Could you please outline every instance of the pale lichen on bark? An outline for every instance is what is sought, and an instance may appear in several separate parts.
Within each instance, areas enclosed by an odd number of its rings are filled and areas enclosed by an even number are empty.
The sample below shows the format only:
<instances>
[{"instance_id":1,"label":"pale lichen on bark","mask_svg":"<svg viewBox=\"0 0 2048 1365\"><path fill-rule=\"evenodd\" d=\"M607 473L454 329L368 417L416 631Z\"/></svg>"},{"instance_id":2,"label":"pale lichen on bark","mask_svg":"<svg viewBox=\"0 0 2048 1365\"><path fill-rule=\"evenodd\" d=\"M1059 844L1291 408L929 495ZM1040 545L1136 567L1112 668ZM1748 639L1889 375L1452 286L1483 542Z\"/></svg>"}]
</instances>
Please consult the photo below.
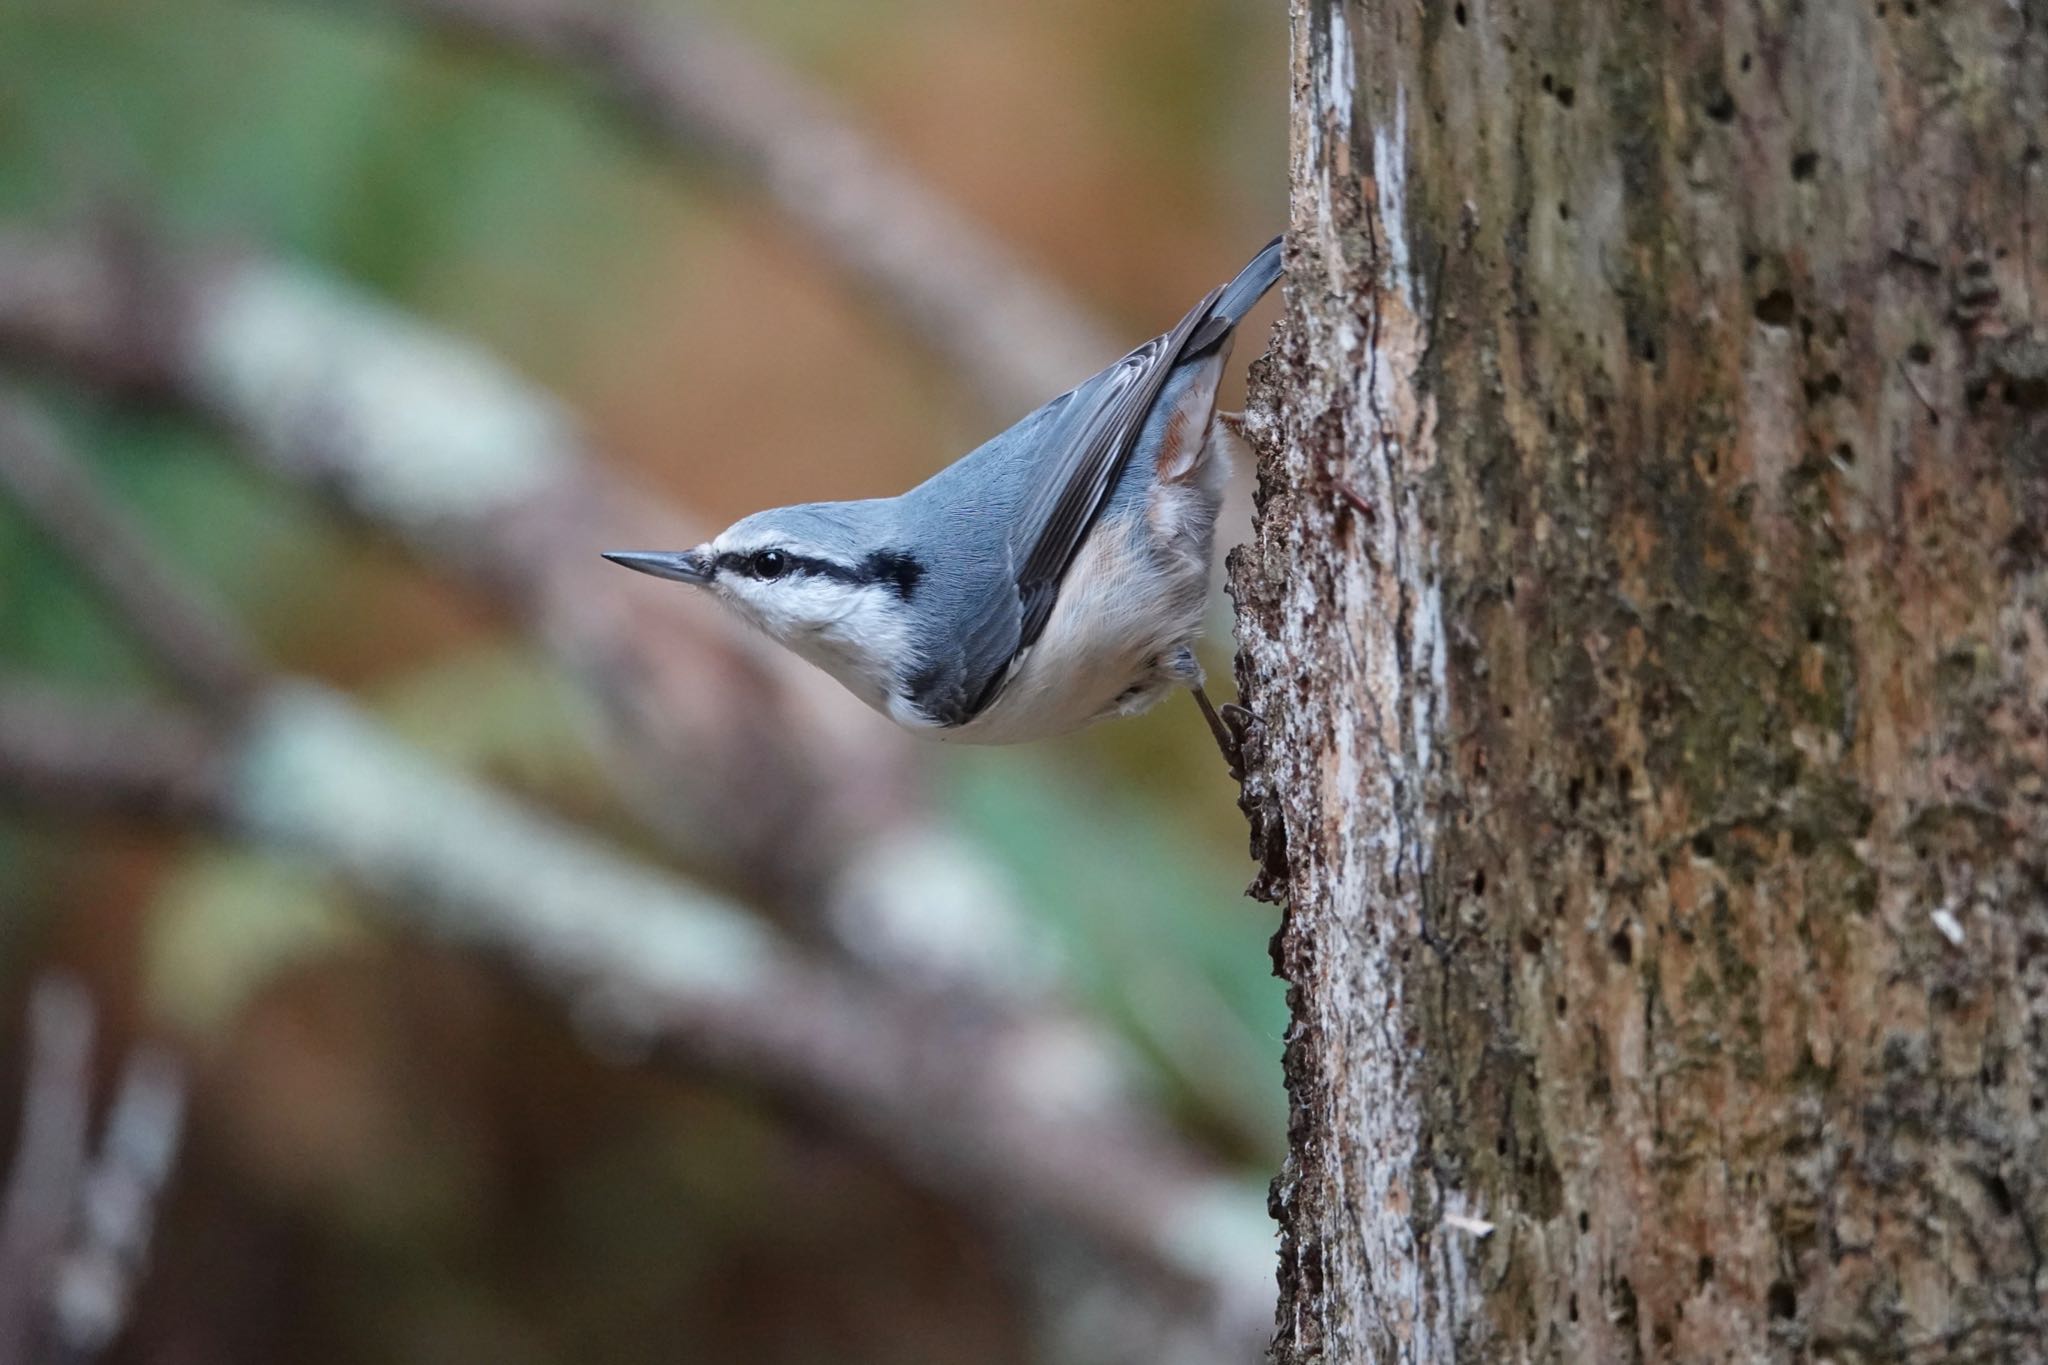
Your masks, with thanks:
<instances>
[{"instance_id":1,"label":"pale lichen on bark","mask_svg":"<svg viewBox=\"0 0 2048 1365\"><path fill-rule=\"evenodd\" d=\"M1262 723L1252 736L1255 774L1245 797L1264 846L1264 893L1285 898L1291 911L1275 943L1276 966L1294 987L1286 1069L1296 1111L1293 1154L1273 1193L1283 1230L1282 1358L1450 1342L1466 1300L1463 1243L1433 1235L1445 1195L1427 1176L1420 1114L1378 1099L1414 1087L1401 959L1424 921L1423 890L1434 863L1431 773L1442 746L1444 642L1441 600L1419 492L1433 459L1430 405L1415 385L1425 350L1425 295L1403 230L1407 111L1397 83L1389 119L1376 126L1358 100L1356 38L1342 8L1296 19L1298 125L1290 271L1291 329L1284 358L1262 375L1253 433L1276 455L1260 471L1261 537L1232 564L1240 610L1263 624L1239 657L1240 688ZM1282 399L1274 382L1276 367L1294 382ZM1369 158L1377 189L1359 178Z\"/></svg>"}]
</instances>

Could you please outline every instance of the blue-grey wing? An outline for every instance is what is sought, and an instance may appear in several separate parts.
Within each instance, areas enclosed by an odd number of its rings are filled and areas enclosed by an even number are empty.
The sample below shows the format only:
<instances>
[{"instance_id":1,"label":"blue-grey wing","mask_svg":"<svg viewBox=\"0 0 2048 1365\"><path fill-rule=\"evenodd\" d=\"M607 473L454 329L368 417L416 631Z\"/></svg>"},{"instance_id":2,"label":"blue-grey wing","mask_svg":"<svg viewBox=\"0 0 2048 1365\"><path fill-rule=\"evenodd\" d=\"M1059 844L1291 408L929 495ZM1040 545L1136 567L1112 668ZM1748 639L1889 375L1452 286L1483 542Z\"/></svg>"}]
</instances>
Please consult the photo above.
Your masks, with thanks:
<instances>
[{"instance_id":1,"label":"blue-grey wing","mask_svg":"<svg viewBox=\"0 0 2048 1365\"><path fill-rule=\"evenodd\" d=\"M921 668L907 680L907 691L923 713L942 726L962 724L984 710L998 695L1022 653L1040 637L1057 597L1058 587L1119 479L1166 376L1217 295L1213 293L1172 331L1139 347L1121 361L1038 411L972 458L990 475L979 484L984 500L999 501L1005 535L962 538L973 547L946 586L961 589L957 599L931 604L933 617L946 623L941 637L921 642Z\"/></svg>"},{"instance_id":2,"label":"blue-grey wing","mask_svg":"<svg viewBox=\"0 0 2048 1365\"><path fill-rule=\"evenodd\" d=\"M1017 568L1016 586L1023 613L1018 649L1027 648L1037 640L1056 600L1058 588L1133 452L1139 434L1166 378L1185 353L1220 337L1230 325L1210 313L1224 289L1212 291L1170 331L1142 345L1074 393L1075 408L1065 427L1066 442L1043 465L1016 522L1027 548ZM1200 335L1215 329L1215 338Z\"/></svg>"},{"instance_id":3,"label":"blue-grey wing","mask_svg":"<svg viewBox=\"0 0 2048 1365\"><path fill-rule=\"evenodd\" d=\"M906 694L927 719L940 726L963 725L987 706L1006 678L1009 665L1018 654L1023 614L1006 545L994 542L988 559L957 580L955 596L932 614L939 627L917 644L917 668L904 681Z\"/></svg>"},{"instance_id":4,"label":"blue-grey wing","mask_svg":"<svg viewBox=\"0 0 2048 1365\"><path fill-rule=\"evenodd\" d=\"M994 701L1023 651L1037 641L1050 615L1062 581L1122 476L1163 387L1179 363L1201 355L1224 338L1280 274L1280 240L1275 238L1232 281L1208 294L1170 330L1037 411L926 485L950 516L982 524L956 528L959 544L974 546L974 562L951 580L960 596L939 606L948 626L948 638L926 642L924 669L911 680L911 694L922 710L943 726L964 723ZM1002 520L1001 534L990 534L993 519ZM977 495L962 496L970 480Z\"/></svg>"}]
</instances>

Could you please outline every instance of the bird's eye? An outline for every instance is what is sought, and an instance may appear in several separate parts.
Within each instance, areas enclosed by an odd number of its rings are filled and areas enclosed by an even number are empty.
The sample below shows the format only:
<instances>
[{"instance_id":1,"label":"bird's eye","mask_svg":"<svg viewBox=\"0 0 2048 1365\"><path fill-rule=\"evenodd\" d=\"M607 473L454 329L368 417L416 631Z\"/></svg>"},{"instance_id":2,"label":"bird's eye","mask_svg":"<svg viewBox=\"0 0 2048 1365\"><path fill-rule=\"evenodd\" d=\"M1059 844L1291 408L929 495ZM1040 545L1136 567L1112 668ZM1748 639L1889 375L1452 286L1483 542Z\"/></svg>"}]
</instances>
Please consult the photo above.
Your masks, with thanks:
<instances>
[{"instance_id":1,"label":"bird's eye","mask_svg":"<svg viewBox=\"0 0 2048 1365\"><path fill-rule=\"evenodd\" d=\"M752 575L758 579L769 580L780 578L788 571L789 563L787 555L779 550L770 549L762 551L753 556L750 566Z\"/></svg>"}]
</instances>

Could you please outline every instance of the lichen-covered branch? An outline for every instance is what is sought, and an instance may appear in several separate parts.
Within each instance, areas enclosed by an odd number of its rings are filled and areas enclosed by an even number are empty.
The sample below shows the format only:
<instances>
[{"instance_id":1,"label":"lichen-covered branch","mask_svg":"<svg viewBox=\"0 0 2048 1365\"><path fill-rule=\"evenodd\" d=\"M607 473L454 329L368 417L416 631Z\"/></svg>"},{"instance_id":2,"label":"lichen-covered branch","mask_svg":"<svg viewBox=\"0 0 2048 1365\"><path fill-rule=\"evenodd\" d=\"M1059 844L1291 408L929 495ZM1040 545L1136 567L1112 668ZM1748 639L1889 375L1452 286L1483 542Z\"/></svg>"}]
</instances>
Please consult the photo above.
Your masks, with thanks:
<instances>
[{"instance_id":1,"label":"lichen-covered branch","mask_svg":"<svg viewBox=\"0 0 2048 1365\"><path fill-rule=\"evenodd\" d=\"M97 706L0 688L0 799L33 799L46 815L58 799L177 815L271 850L296 855L347 880L402 926L497 955L561 997L569 1014L616 1053L663 1054L764 1087L791 1105L815 1109L894 1156L902 1170L991 1220L1055 1229L1140 1270L1146 1289L1198 1317L1213 1360L1226 1360L1253 1335L1263 1297L1264 1216L1256 1203L1139 1112L1100 1066L1075 1065L1091 1044L1080 1032L1068 1038L1070 1065L1050 1068L1030 1053L1047 1041L1037 1018L965 1011L946 997L903 990L807 959L740 907L514 802L418 753L341 695L312 684L263 678L207 733L130 717L125 738L141 752L181 751L189 772L155 761L110 762L100 738L106 719ZM20 504L61 545L76 521L94 525L115 560L156 584L145 598L103 581L95 584L118 613L152 601L205 624L206 605L77 472L43 468L67 462L46 427L17 410L0 410L0 463L40 471L20 486L65 484L72 496ZM183 640L145 634L144 643L178 656Z\"/></svg>"},{"instance_id":2,"label":"lichen-covered branch","mask_svg":"<svg viewBox=\"0 0 2048 1365\"><path fill-rule=\"evenodd\" d=\"M1014 995L1028 987L1000 969L1033 955L999 948L1028 937L991 876L922 802L911 742L807 665L740 629L699 596L621 574L597 555L605 547L694 543L703 529L596 460L567 410L481 351L310 271L256 256L181 250L132 222L121 231L54 236L0 231L0 356L193 406L237 435L239 449L268 473L328 497L349 515L398 539L430 566L454 572L500 601L598 697L612 726L611 756L633 806L687 854L838 932L858 913L860 952L935 986ZM956 930L938 943L886 909L915 895L924 904L945 896L953 924L971 920L986 951L961 961ZM942 884L916 869L954 868ZM920 879L914 888L894 884L909 868Z\"/></svg>"}]
</instances>

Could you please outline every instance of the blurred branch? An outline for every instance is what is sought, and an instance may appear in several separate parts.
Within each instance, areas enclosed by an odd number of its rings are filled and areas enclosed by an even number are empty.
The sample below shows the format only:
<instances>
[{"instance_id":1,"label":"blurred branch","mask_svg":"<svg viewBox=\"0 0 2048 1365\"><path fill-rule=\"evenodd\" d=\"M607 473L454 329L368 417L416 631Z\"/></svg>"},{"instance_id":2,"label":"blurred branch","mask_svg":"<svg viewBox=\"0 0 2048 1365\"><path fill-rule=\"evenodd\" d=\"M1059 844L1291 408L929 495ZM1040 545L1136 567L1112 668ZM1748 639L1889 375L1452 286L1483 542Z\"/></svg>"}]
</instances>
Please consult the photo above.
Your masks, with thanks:
<instances>
[{"instance_id":1,"label":"blurred branch","mask_svg":"<svg viewBox=\"0 0 2048 1365\"><path fill-rule=\"evenodd\" d=\"M563 998L572 1016L619 1049L671 1055L765 1087L791 1105L817 1108L892 1155L900 1167L981 1214L1069 1228L1139 1268L1159 1291L1195 1291L1224 1339L1249 1344L1265 1318L1264 1213L1164 1132L1148 1125L1087 1073L1095 1052L1077 1035L1066 1055L1046 1050L1047 1035L874 984L806 960L737 907L530 810L416 752L343 697L311 684L269 681L249 691L237 723L222 730L196 764L219 778L198 791L137 791L138 772L121 772L123 802L197 819L263 847L302 856L370 893L394 922L497 954ZM102 806L91 768L55 775L64 755L35 737L10 734L0 707L0 754L38 753L40 770L0 763L0 796L72 795ZM90 735L100 720L95 707L44 700L32 720L57 734ZM129 527L124 560L197 609L197 600ZM25 773L40 780L32 791L10 788ZM26 428L0 421L0 440Z\"/></svg>"},{"instance_id":2,"label":"blurred branch","mask_svg":"<svg viewBox=\"0 0 2048 1365\"><path fill-rule=\"evenodd\" d=\"M124 1066L96 1157L82 1181L78 1228L70 1250L58 1267L50 1303L50 1331L55 1358L67 1365L85 1365L110 1347L129 1317L136 1285L144 1266L159 1199L170 1174L182 1137L186 1093L183 1069L162 1049L145 1045L134 1049Z\"/></svg>"},{"instance_id":3,"label":"blurred branch","mask_svg":"<svg viewBox=\"0 0 2048 1365\"><path fill-rule=\"evenodd\" d=\"M218 764L218 746L202 725L158 707L125 702L81 707L74 696L61 696L50 688L0 674L0 790L32 809L183 819L217 807L225 777Z\"/></svg>"},{"instance_id":4,"label":"blurred branch","mask_svg":"<svg viewBox=\"0 0 2048 1365\"><path fill-rule=\"evenodd\" d=\"M0 491L26 511L42 533L88 577L103 600L195 702L211 709L232 708L255 687L259 675L253 654L229 620L193 598L154 568L131 521L97 490L83 466L59 456L49 424L0 390Z\"/></svg>"},{"instance_id":5,"label":"blurred branch","mask_svg":"<svg viewBox=\"0 0 2048 1365\"><path fill-rule=\"evenodd\" d=\"M182 1124L184 1086L181 1069L169 1055L145 1045L130 1055L105 1126L99 1155L88 1164L94 1010L84 988L68 976L52 973L36 980L29 996L26 1081L17 1143L0 1218L0 1365L29 1365L40 1360L86 1365L111 1343L126 1320L134 1283L141 1270L159 1195L172 1167Z\"/></svg>"},{"instance_id":6,"label":"blurred branch","mask_svg":"<svg viewBox=\"0 0 2048 1365\"><path fill-rule=\"evenodd\" d=\"M1220 1339L1249 1344L1264 1330L1268 1294L1264 1218L1259 1202L1090 1083L1084 1037L1064 1056L1041 1035L962 1015L938 1001L903 998L805 960L735 906L612 850L426 759L339 695L305 683L276 683L258 696L240 732L222 735L206 766L232 776L203 808L161 795L154 803L273 851L296 854L366 890L394 924L496 954L561 998L571 1016L615 1053L652 1054L759 1085L788 1105L821 1111L844 1131L876 1144L900 1169L982 1216L1069 1229L1141 1270L1154 1292L1194 1293ZM70 701L64 728L88 733L98 710ZM16 796L14 770L0 766L0 798ZM0 712L0 754L19 745ZM80 772L58 790L81 793L92 775Z\"/></svg>"},{"instance_id":7,"label":"blurred branch","mask_svg":"<svg viewBox=\"0 0 2048 1365\"><path fill-rule=\"evenodd\" d=\"M30 1365L38 1348L50 1281L69 1230L88 1138L94 1010L82 986L68 977L50 974L35 981L29 996L25 1079L17 1142L0 1215L0 1365Z\"/></svg>"},{"instance_id":8,"label":"blurred branch","mask_svg":"<svg viewBox=\"0 0 2048 1365\"><path fill-rule=\"evenodd\" d=\"M763 50L701 15L637 10L602 0L378 0L383 4L560 64L581 74L660 138L689 153L706 153L759 187L784 217L962 377L995 412L1019 415L1078 381L1122 351L1083 306L863 134L811 84Z\"/></svg>"},{"instance_id":9,"label":"blurred branch","mask_svg":"<svg viewBox=\"0 0 2048 1365\"><path fill-rule=\"evenodd\" d=\"M920 979L944 987L965 971L985 988L1016 994L1029 951L1004 951L1027 935L979 863L919 802L910 741L811 668L726 620L700 595L621 573L596 553L617 546L693 544L701 528L594 459L569 413L482 352L315 274L254 256L178 251L131 222L119 233L48 235L0 231L0 357L46 364L119 390L180 399L240 436L241 449L268 473L325 495L355 518L397 538L430 565L452 571L490 593L599 697L612 728L611 758L636 812L688 854L757 889L767 901L819 915L849 949L907 963ZM935 898L947 898L944 936L868 915L857 934L840 927L846 907ZM952 848L953 885L901 885L905 848ZM989 946L975 965L948 956L960 942Z\"/></svg>"}]
</instances>

